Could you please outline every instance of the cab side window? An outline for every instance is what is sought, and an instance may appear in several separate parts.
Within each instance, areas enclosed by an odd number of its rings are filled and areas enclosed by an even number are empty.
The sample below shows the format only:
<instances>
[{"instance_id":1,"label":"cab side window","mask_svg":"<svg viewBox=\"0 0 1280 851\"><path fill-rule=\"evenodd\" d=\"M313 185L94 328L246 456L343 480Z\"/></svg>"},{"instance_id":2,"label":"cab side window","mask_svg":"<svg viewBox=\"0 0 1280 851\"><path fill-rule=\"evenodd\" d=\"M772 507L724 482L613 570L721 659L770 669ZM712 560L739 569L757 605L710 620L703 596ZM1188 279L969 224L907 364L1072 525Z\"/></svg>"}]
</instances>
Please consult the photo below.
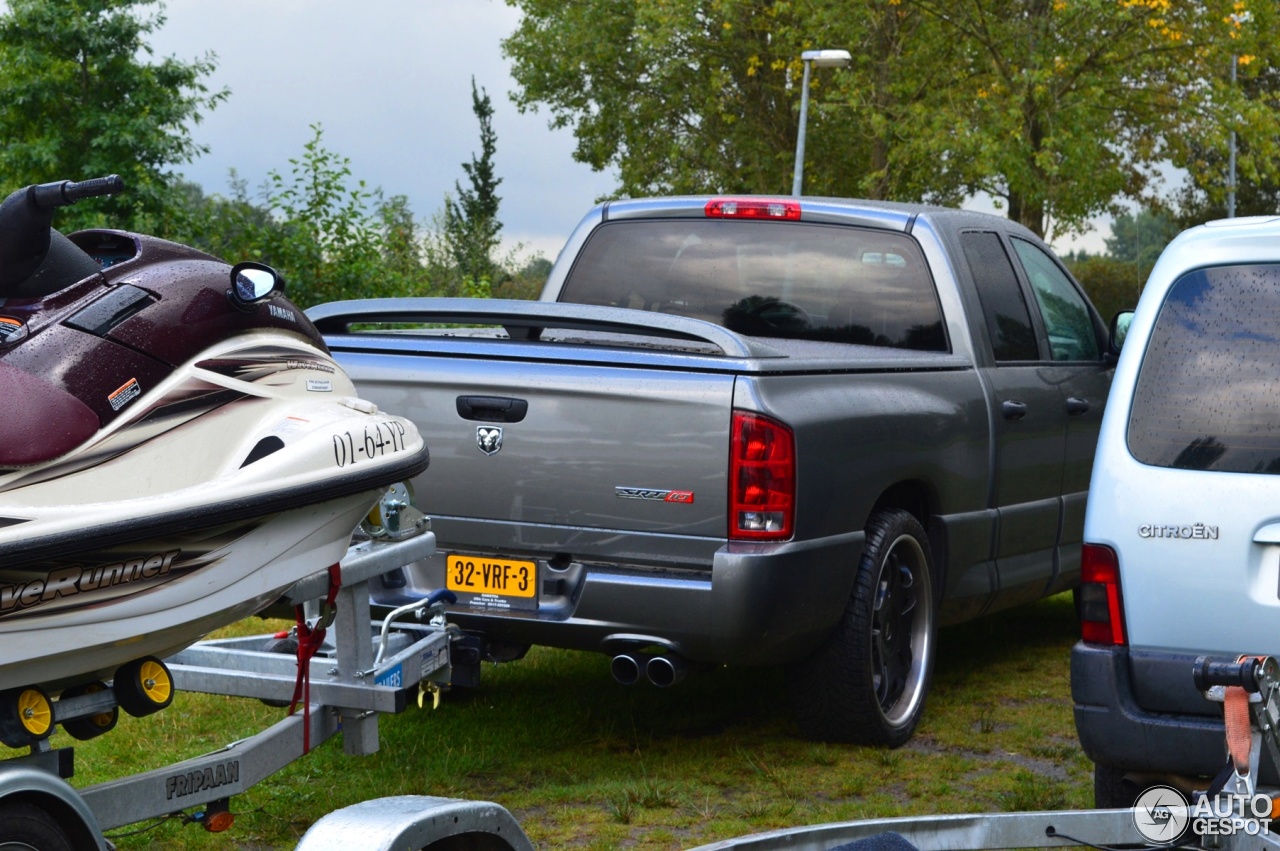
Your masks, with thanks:
<instances>
[{"instance_id":1,"label":"cab side window","mask_svg":"<svg viewBox=\"0 0 1280 851\"><path fill-rule=\"evenodd\" d=\"M964 254L977 288L995 358L999 362L1022 361L1036 361L1040 359L1037 343L1028 308L1014 269L998 234L993 232L970 231L960 235Z\"/></svg>"},{"instance_id":2,"label":"cab side window","mask_svg":"<svg viewBox=\"0 0 1280 851\"><path fill-rule=\"evenodd\" d=\"M1013 238L1011 242L1022 264L1041 312L1048 337L1052 359L1056 361L1081 361L1098 360L1100 356L1098 341L1090 312L1082 296L1057 264L1039 247L1023 239Z\"/></svg>"}]
</instances>

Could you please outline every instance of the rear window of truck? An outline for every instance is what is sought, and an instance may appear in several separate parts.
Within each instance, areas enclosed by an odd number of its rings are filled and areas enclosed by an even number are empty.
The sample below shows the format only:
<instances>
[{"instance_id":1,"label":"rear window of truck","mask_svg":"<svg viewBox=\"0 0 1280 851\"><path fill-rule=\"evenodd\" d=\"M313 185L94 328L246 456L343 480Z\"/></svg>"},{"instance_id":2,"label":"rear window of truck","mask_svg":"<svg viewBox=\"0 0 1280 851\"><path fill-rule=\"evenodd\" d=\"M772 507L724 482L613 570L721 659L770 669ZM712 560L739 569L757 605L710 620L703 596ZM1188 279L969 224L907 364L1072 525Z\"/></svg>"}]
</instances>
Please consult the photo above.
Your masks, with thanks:
<instances>
[{"instance_id":1,"label":"rear window of truck","mask_svg":"<svg viewBox=\"0 0 1280 851\"><path fill-rule=\"evenodd\" d=\"M904 234L845 226L790 222L663 219L605 223L593 233L573 265L558 300L565 302L619 307L695 317L752 336L849 343L927 351L949 351L939 301L929 269L916 242Z\"/></svg>"},{"instance_id":2,"label":"rear window of truck","mask_svg":"<svg viewBox=\"0 0 1280 851\"><path fill-rule=\"evenodd\" d=\"M1158 315L1137 380L1128 428L1128 442L1131 455L1144 464L1169 468L1246 473L1280 474L1280 264L1220 266L1186 273L1172 285Z\"/></svg>"}]
</instances>

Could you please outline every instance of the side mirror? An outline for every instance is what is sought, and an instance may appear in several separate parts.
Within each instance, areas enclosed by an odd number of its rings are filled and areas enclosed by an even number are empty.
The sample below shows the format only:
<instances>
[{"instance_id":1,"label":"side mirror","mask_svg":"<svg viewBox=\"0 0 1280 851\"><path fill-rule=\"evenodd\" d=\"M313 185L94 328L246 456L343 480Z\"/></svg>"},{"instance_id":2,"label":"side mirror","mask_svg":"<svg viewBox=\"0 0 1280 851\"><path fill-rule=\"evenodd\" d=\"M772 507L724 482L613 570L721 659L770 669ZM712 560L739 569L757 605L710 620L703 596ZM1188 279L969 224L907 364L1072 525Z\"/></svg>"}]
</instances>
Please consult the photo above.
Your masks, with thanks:
<instances>
[{"instance_id":1,"label":"side mirror","mask_svg":"<svg viewBox=\"0 0 1280 851\"><path fill-rule=\"evenodd\" d=\"M229 294L232 303L242 310L252 310L258 305L282 293L285 287L284 277L267 265L247 260L234 266L231 271L231 287Z\"/></svg>"},{"instance_id":2,"label":"side mirror","mask_svg":"<svg viewBox=\"0 0 1280 851\"><path fill-rule=\"evenodd\" d=\"M1134 310L1125 310L1117 313L1113 318L1110 326L1109 341L1109 353L1114 356L1118 356L1122 348L1134 316Z\"/></svg>"}]
</instances>

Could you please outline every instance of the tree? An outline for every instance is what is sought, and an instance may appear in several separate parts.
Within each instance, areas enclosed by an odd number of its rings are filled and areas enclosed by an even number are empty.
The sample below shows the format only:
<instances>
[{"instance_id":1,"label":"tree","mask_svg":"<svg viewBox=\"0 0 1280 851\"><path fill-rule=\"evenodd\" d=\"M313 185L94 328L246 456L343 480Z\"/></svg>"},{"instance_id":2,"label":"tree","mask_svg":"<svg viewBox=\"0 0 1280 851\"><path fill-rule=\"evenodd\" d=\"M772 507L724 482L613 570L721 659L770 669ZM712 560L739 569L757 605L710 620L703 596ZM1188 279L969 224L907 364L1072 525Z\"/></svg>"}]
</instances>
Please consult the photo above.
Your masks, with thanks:
<instances>
[{"instance_id":1,"label":"tree","mask_svg":"<svg viewBox=\"0 0 1280 851\"><path fill-rule=\"evenodd\" d=\"M406 196L397 195L385 200L379 195L376 211L380 234L380 261L379 277L391 291L404 295L423 294L429 291L430 283L428 272L423 263L423 250L420 230Z\"/></svg>"},{"instance_id":2,"label":"tree","mask_svg":"<svg viewBox=\"0 0 1280 851\"><path fill-rule=\"evenodd\" d=\"M369 297L376 294L382 235L376 218L368 209L374 195L361 180L350 186L351 171L349 159L324 147L322 127L312 124L313 135L299 158L290 158L291 172L288 177L275 170L269 171L264 204L280 227L267 230L264 254L290 276L290 297L304 306L329 300Z\"/></svg>"},{"instance_id":3,"label":"tree","mask_svg":"<svg viewBox=\"0 0 1280 851\"><path fill-rule=\"evenodd\" d=\"M1218 137L1229 116L1239 113L1256 126L1274 124L1274 118L1248 108L1221 72L1230 53L1242 46L1242 32L1231 16L1245 5L1237 0L1179 3L1162 0L1009 0L959 4L928 0L905 0L910 5L933 16L942 25L941 36L964 45L963 60L953 71L958 96L949 100L960 129L948 146L968 168L967 185L1005 200L1010 216L1042 235L1054 230L1079 231L1089 217L1108 210L1119 196L1150 202L1157 166L1166 161L1190 168L1189 142Z\"/></svg>"},{"instance_id":4,"label":"tree","mask_svg":"<svg viewBox=\"0 0 1280 851\"><path fill-rule=\"evenodd\" d=\"M1126 211L1114 217L1112 224L1112 235L1105 240L1108 252L1113 259L1136 264L1141 270L1144 278L1154 265L1163 249L1178 233L1180 228L1169 214L1148 208L1141 210L1135 215Z\"/></svg>"},{"instance_id":5,"label":"tree","mask_svg":"<svg viewBox=\"0 0 1280 851\"><path fill-rule=\"evenodd\" d=\"M1109 321L1118 311L1135 308L1150 269L1143 271L1136 263L1121 261L1109 255L1081 257L1068 261L1067 265L1073 275L1082 286L1103 319Z\"/></svg>"},{"instance_id":6,"label":"tree","mask_svg":"<svg viewBox=\"0 0 1280 851\"><path fill-rule=\"evenodd\" d=\"M1231 128L1237 130L1237 169L1235 209L1236 216L1273 215L1280 209L1280 176L1268 166L1274 158L1280 135L1280 125L1274 117L1280 113L1280 64L1273 44L1266 42L1256 46L1272 53L1268 56L1251 55L1242 49L1239 56L1238 88L1249 106L1271 115L1271 123L1261 126L1244 122L1224 126L1216 136L1192 140L1188 145L1188 155L1191 162L1186 181L1176 196L1177 219L1183 229L1227 216L1227 196L1229 185L1229 136Z\"/></svg>"},{"instance_id":7,"label":"tree","mask_svg":"<svg viewBox=\"0 0 1280 851\"><path fill-rule=\"evenodd\" d=\"M422 265L418 231L406 199L402 195L385 200L361 181L353 181L349 159L323 146L323 128L313 124L313 134L299 157L291 158L289 174L271 170L256 202L249 199L246 183L231 172L232 197L208 196L192 184L180 184L184 206L173 218L184 226L174 237L232 262L248 258L271 264L286 276L288 296L302 307L330 300L412 295L426 290L426 271Z\"/></svg>"},{"instance_id":8,"label":"tree","mask_svg":"<svg viewBox=\"0 0 1280 851\"><path fill-rule=\"evenodd\" d=\"M574 158L599 170L618 168L621 195L709 192L783 192L790 188L797 126L799 53L811 45L800 24L814 3L749 0L676 0L664 3L618 0L565 3L555 0L507 0L524 12L518 30L502 44L520 88L514 97L522 111L548 106L554 127L573 126L577 142ZM831 117L824 96L833 72L822 70L813 76L807 184L816 194L832 183L830 175L847 174L867 153L859 137L828 132L823 126Z\"/></svg>"},{"instance_id":9,"label":"tree","mask_svg":"<svg viewBox=\"0 0 1280 851\"><path fill-rule=\"evenodd\" d=\"M949 202L982 191L1002 201L1011 216L1041 235L1075 231L1122 199L1151 200L1158 164L1168 161L1194 170L1191 142L1200 138L1216 148L1229 125L1258 131L1250 166L1262 173L1280 168L1267 128L1275 129L1274 114L1230 87L1222 72L1232 52L1262 54L1277 11L1259 3L1252 24L1243 30L1236 19L1246 0L1211 0L1193 4L1159 0L990 0L956 3L933 0L589 0L568 4L550 0L506 0L524 12L519 29L503 43L520 88L514 97L521 109L550 108L553 126L572 126L579 142L574 157L599 169L617 167L622 195L680 192L785 192L789 184L797 123L801 50L813 47L847 47L856 58L849 68L814 76L805 171L807 192Z\"/></svg>"},{"instance_id":10,"label":"tree","mask_svg":"<svg viewBox=\"0 0 1280 851\"><path fill-rule=\"evenodd\" d=\"M72 207L59 216L59 226L68 229L97 223L153 231L165 218L166 209L176 198L167 167L188 162L203 150L190 136L190 125L228 96L226 89L211 94L201 81L215 69L212 53L188 63L172 57L155 62L144 61L153 54L145 38L164 24L162 13L143 14L156 0L10 0L0 18L0 139L0 169L12 190L27 184L62 179L84 179L118 172L124 179L127 191L113 198Z\"/></svg>"},{"instance_id":11,"label":"tree","mask_svg":"<svg viewBox=\"0 0 1280 851\"><path fill-rule=\"evenodd\" d=\"M482 288L497 283L499 271L492 258L492 253L499 243L498 233L502 227L497 217L500 199L495 192L502 179L494 177L493 156L496 150L496 137L491 121L494 110L489 97L483 89L478 91L473 78L471 79L473 110L480 124L481 154L478 160L473 154L471 161L462 165L470 181L469 190L456 183L458 201L446 198L444 212L444 231L457 268L463 280Z\"/></svg>"},{"instance_id":12,"label":"tree","mask_svg":"<svg viewBox=\"0 0 1280 851\"><path fill-rule=\"evenodd\" d=\"M265 260L265 246L274 240L267 233L279 227L269 209L254 203L249 196L247 183L233 168L229 176L230 197L206 194L198 184L179 179L174 181L177 202L166 211L170 226L166 231L170 237L233 263L243 260Z\"/></svg>"}]
</instances>

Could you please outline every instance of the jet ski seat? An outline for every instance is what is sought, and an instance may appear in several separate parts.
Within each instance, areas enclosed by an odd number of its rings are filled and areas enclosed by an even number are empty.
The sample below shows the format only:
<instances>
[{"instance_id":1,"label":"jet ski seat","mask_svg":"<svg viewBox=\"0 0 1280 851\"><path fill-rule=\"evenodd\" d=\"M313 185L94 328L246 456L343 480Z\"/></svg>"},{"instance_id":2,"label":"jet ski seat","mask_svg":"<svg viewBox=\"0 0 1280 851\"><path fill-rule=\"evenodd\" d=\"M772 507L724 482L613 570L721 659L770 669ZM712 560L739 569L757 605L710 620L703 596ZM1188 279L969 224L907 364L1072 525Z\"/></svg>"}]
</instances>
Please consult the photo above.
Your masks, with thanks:
<instances>
[{"instance_id":1,"label":"jet ski seat","mask_svg":"<svg viewBox=\"0 0 1280 851\"><path fill-rule=\"evenodd\" d=\"M4 433L0 445L0 468L12 468L37 464L65 454L89 439L101 426L98 416L84 403L67 391L17 367L0 362L0 432Z\"/></svg>"}]
</instances>

